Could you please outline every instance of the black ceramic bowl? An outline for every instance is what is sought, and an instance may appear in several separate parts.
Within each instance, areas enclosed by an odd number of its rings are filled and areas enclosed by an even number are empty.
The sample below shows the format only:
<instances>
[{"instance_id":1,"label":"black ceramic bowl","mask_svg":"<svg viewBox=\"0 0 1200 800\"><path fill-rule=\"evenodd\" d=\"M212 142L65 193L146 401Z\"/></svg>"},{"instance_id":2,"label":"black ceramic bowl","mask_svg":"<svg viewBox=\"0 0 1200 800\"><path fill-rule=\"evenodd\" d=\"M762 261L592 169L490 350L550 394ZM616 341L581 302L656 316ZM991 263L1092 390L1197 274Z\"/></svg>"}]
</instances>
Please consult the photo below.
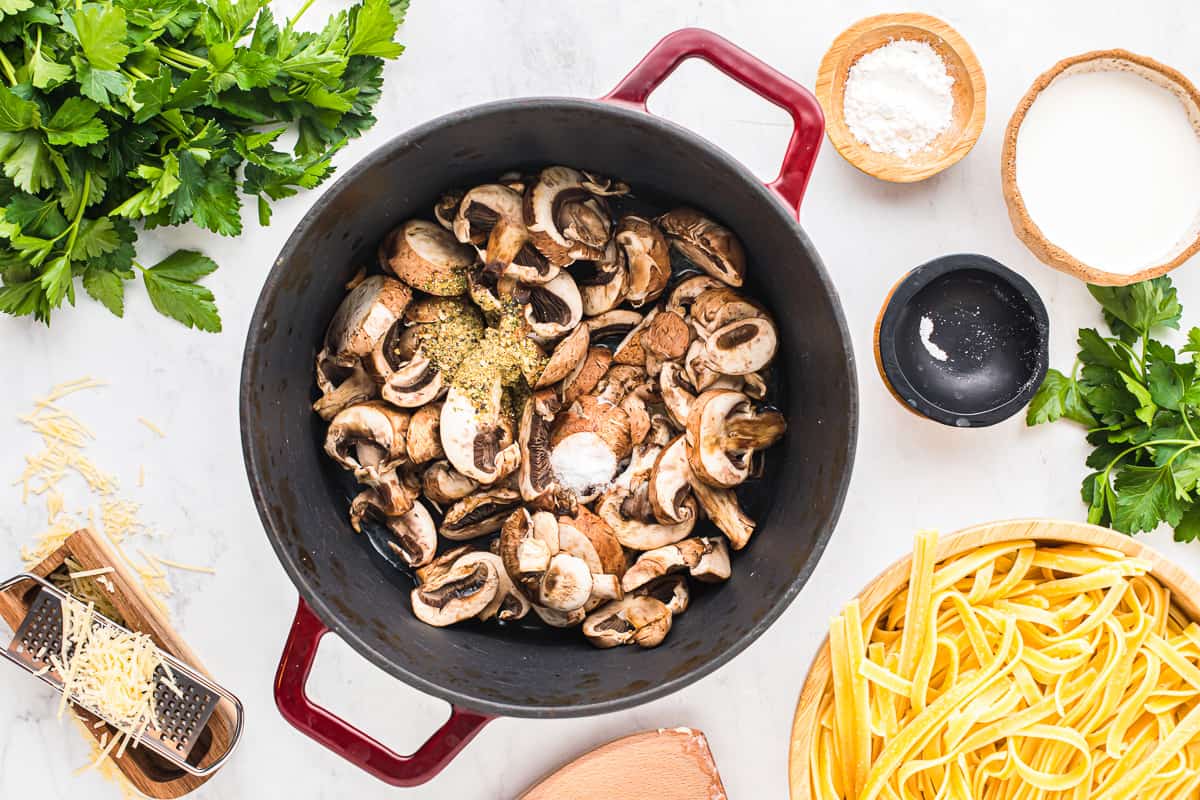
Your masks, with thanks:
<instances>
[{"instance_id":1,"label":"black ceramic bowl","mask_svg":"<svg viewBox=\"0 0 1200 800\"><path fill-rule=\"evenodd\" d=\"M1027 404L1046 375L1050 323L1038 293L1026 279L991 258L975 254L956 254L938 258L912 270L893 288L877 320L875 344L876 364L889 390L911 411L946 425L958 427L985 427L1007 419Z\"/></svg>"}]
</instances>

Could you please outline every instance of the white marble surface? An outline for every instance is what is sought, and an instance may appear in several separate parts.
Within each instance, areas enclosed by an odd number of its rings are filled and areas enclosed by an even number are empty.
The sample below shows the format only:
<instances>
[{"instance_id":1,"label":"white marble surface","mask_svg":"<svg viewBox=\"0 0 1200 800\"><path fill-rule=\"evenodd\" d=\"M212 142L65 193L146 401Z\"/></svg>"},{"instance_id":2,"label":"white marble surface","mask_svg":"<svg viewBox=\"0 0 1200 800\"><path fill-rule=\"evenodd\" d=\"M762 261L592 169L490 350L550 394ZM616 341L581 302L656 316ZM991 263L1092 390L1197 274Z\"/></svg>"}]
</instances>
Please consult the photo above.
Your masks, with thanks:
<instances>
[{"instance_id":1,"label":"white marble surface","mask_svg":"<svg viewBox=\"0 0 1200 800\"><path fill-rule=\"evenodd\" d=\"M1052 364L1070 364L1076 328L1100 319L1082 284L1038 264L1011 233L1000 190L999 156L1006 117L1034 77L1060 57L1090 49L1120 46L1154 56L1200 79L1200 10L1169 0L1131 4L1114 0L930 2L918 9L947 18L971 42L988 76L988 125L974 152L949 172L916 186L888 186L858 173L824 146L801 218L840 290L858 356L862 414L857 466L842 520L813 578L783 617L750 649L710 677L670 697L624 713L587 719L495 722L434 782L411 791L390 790L287 727L271 700L271 679L297 596L266 542L246 485L239 446L236 398L243 336L260 284L289 231L320 191L282 202L267 230L249 219L241 240L222 240L193 229L143 235L140 253L148 260L181 245L203 249L224 266L209 282L220 300L226 331L218 337L189 332L153 313L139 288L131 287L126 320L117 320L86 298L48 331L39 325L0 317L0 355L6 387L0 398L0 574L18 570L16 551L44 521L41 504L23 507L9 485L34 439L13 420L49 385L90 373L108 379L110 387L70 403L98 432L93 458L119 475L152 524L173 534L155 549L180 560L215 564L217 577L184 575L171 605L179 627L216 675L245 699L248 715L247 738L230 766L195 796L209 800L300 798L511 798L542 773L596 744L639 729L686 724L706 731L730 793L735 798L785 797L788 734L796 693L830 614L868 579L908 548L913 530L926 525L949 531L979 521L1020 516L1082 517L1077 491L1085 451L1081 433L1069 424L1028 431L1018 419L980 431L954 430L919 420L894 403L880 384L870 354L872 322L886 290L903 271L941 253L973 250L998 258L1030 279L1043 295L1052 320ZM448 111L492 99L541 94L593 97L606 92L662 35L689 24L713 28L809 86L827 44L861 16L897 8L880 0L777 0L583 3L560 0L415 0L403 35L409 51L389 68L377 128L345 150L335 162L343 169L393 134ZM71 776L87 752L79 735L54 719L53 698L31 679L0 668L0 796L116 798L119 793L94 775ZM788 133L784 114L699 65L690 63L652 98L652 107L718 141L765 178L772 177ZM446 706L382 675L331 636L320 654L312 688L315 696L402 751L415 745L444 717ZM1175 273L1189 321L1200 321L1200 272L1194 262ZM1145 538L1200 575L1200 545L1176 545L1162 532ZM169 437L159 441L135 421L142 414L164 427ZM146 488L134 489L139 464L147 466ZM279 0L280 9L296 8L299 0ZM75 485L72 505L85 502Z\"/></svg>"}]
</instances>

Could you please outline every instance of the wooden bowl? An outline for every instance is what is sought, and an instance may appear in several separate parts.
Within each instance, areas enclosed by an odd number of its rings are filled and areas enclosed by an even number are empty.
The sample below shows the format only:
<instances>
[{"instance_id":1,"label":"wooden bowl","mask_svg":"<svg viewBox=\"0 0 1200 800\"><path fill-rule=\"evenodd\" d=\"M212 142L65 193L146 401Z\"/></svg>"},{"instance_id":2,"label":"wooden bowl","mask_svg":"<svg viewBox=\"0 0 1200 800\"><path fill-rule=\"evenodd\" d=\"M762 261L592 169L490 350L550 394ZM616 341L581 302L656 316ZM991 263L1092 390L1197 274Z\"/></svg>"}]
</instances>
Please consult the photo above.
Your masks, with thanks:
<instances>
[{"instance_id":1,"label":"wooden bowl","mask_svg":"<svg viewBox=\"0 0 1200 800\"><path fill-rule=\"evenodd\" d=\"M1177 71L1150 58L1124 50L1114 49L1089 52L1064 59L1039 76L1024 96L1008 122L1002 149L1002 187L1009 214L1015 233L1041 261L1054 268L1093 284L1113 286L1123 286L1161 276L1178 266L1200 250L1200 224L1194 238L1182 243L1173 257L1166 261L1129 275L1106 272L1086 264L1048 240L1029 215L1018 186L1016 172L1017 140L1021 126L1029 110L1042 91L1061 75L1104 70L1131 72L1173 92L1183 103L1194 125L1200 126L1200 92L1187 78Z\"/></svg>"},{"instance_id":2,"label":"wooden bowl","mask_svg":"<svg viewBox=\"0 0 1200 800\"><path fill-rule=\"evenodd\" d=\"M1171 592L1171 600L1193 619L1200 619L1200 584L1157 552L1141 544L1133 538L1106 528L1075 522L1028 519L983 524L938 539L934 563L986 545L1029 538L1039 542L1074 543L1109 548L1151 563L1150 573ZM820 701L831 679L831 665L827 638L815 657L801 691L793 723L789 748L789 787L791 800L813 800L809 769L809 757ZM895 563L868 584L858 596L864 618L903 588L909 579L912 558L910 554Z\"/></svg>"},{"instance_id":3,"label":"wooden bowl","mask_svg":"<svg viewBox=\"0 0 1200 800\"><path fill-rule=\"evenodd\" d=\"M872 176L890 182L905 183L923 180L955 164L971 150L983 130L986 110L986 85L982 68L972 50L960 34L945 22L929 15L914 13L897 13L873 16L856 22L836 38L822 60L816 80L815 93L825 113L827 134L834 147L851 165ZM853 136L844 119L844 88L850 68L861 56L897 39L926 41L941 57L954 81L952 91L954 100L952 124L927 149L906 159L874 151Z\"/></svg>"}]
</instances>

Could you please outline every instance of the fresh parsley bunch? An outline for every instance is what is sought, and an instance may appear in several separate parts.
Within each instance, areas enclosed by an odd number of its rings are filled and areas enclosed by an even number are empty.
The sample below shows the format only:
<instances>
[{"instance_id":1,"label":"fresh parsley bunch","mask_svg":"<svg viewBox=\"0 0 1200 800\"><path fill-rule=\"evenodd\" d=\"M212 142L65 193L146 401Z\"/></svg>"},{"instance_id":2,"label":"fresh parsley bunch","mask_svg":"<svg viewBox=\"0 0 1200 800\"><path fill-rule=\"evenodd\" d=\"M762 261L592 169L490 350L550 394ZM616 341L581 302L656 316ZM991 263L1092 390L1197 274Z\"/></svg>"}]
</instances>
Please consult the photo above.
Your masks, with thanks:
<instances>
[{"instance_id":1,"label":"fresh parsley bunch","mask_svg":"<svg viewBox=\"0 0 1200 800\"><path fill-rule=\"evenodd\" d=\"M1052 368L1028 408L1027 424L1034 425L1066 418L1088 427L1087 441L1095 448L1086 463L1093 470L1083 481L1082 498L1089 505L1088 520L1128 533L1153 530L1163 521L1173 528L1177 541L1190 541L1200 536L1200 339L1200 328L1192 327L1178 356L1173 348L1151 336L1159 329L1178 329L1183 310L1168 276L1124 287L1088 287L1099 304L1112 335L1105 337L1092 328L1079 330L1077 360L1069 376Z\"/></svg>"},{"instance_id":2,"label":"fresh parsley bunch","mask_svg":"<svg viewBox=\"0 0 1200 800\"><path fill-rule=\"evenodd\" d=\"M0 305L0 312L33 316L47 323L64 300L75 304L75 282L117 316L123 316L125 282L140 274L155 309L191 327L217 332L222 327L212 293L196 282L217 265L196 252L179 251L147 269L135 261L136 222L148 228L191 222L224 236L240 235L242 195L256 198L260 224L270 222L270 202L319 185L330 173L333 153L376 122L371 112L381 93L383 60L397 57L404 48L394 41L409 0L365 0L333 15L318 32L299 31L295 25L313 1L309 0L293 18L278 22L265 0L0 0ZM278 138L290 128L298 135L292 152L275 149Z\"/></svg>"}]
</instances>

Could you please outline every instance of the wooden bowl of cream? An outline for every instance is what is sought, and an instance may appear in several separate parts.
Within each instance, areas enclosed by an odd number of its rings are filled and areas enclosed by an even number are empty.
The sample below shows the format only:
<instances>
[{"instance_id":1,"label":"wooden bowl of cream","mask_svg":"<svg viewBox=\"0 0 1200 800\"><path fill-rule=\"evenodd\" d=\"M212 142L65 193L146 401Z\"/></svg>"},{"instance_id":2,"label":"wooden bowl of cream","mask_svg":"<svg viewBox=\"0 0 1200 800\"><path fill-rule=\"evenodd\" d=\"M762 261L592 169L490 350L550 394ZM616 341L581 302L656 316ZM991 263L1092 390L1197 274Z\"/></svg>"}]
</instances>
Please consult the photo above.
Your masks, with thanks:
<instances>
[{"instance_id":1,"label":"wooden bowl of cream","mask_svg":"<svg viewBox=\"0 0 1200 800\"><path fill-rule=\"evenodd\" d=\"M860 171L882 180L900 183L921 181L938 173L961 160L974 146L983 129L986 113L986 83L981 65L967 42L954 28L936 17L917 13L890 13L870 17L854 23L836 38L821 61L814 89L815 94L825 114L828 138L840 155ZM941 59L952 81L953 105L949 125L924 149L905 158L874 150L851 132L845 117L845 90L851 68L865 55L899 40L927 43Z\"/></svg>"},{"instance_id":2,"label":"wooden bowl of cream","mask_svg":"<svg viewBox=\"0 0 1200 800\"><path fill-rule=\"evenodd\" d=\"M1016 236L1044 263L1095 285L1125 285L1161 276L1183 263L1200 249L1200 92L1183 74L1152 59L1123 50L1094 51L1064 59L1037 78L1012 115L1006 131L1002 157L1002 188Z\"/></svg>"}]
</instances>

